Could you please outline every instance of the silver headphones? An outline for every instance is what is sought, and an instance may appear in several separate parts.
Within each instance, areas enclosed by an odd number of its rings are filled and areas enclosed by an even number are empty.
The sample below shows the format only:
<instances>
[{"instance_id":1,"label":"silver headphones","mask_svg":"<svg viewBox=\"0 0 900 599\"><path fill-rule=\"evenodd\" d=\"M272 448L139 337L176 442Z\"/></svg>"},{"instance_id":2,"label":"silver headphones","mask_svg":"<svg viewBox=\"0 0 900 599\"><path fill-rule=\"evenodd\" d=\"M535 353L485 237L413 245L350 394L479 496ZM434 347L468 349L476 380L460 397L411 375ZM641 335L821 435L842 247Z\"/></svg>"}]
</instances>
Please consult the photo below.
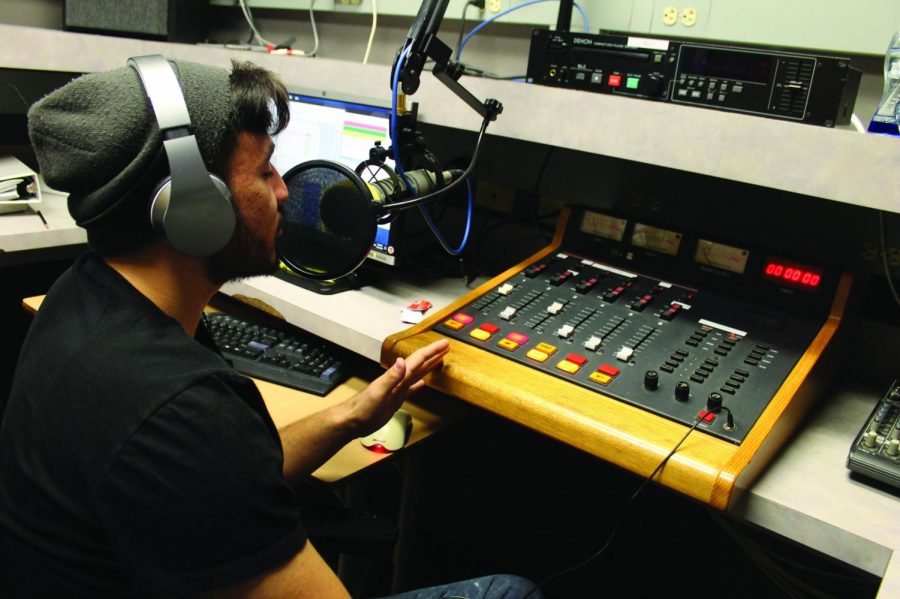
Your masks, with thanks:
<instances>
[{"instance_id":1,"label":"silver headphones","mask_svg":"<svg viewBox=\"0 0 900 599\"><path fill-rule=\"evenodd\" d=\"M231 238L235 228L235 216L230 193L224 181L207 170L191 126L190 116L174 69L162 55L131 57L127 63L137 71L146 94L149 99L164 140L163 144L169 165L170 175L161 181L154 191L150 209L150 219L155 230L166 238L178 252L191 256L209 256L223 248Z\"/></svg>"}]
</instances>

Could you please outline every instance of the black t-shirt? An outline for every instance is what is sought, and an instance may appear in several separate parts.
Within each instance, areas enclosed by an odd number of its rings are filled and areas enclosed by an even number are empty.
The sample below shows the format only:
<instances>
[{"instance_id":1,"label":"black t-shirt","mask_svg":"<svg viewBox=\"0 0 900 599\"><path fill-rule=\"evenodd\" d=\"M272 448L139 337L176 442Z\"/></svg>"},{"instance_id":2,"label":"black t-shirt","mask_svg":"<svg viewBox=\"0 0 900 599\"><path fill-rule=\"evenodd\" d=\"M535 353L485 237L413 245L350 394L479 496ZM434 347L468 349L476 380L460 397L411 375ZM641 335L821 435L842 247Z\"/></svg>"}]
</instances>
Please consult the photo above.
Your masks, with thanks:
<instances>
[{"instance_id":1,"label":"black t-shirt","mask_svg":"<svg viewBox=\"0 0 900 599\"><path fill-rule=\"evenodd\" d=\"M283 455L277 431L252 381L236 374L218 353L206 346L202 328L197 341L97 257L86 253L53 285L30 329L22 350L0 433L0 583L12 596L43 597L153 596L180 597L255 577L290 559L307 540L292 492L282 477Z\"/></svg>"}]
</instances>

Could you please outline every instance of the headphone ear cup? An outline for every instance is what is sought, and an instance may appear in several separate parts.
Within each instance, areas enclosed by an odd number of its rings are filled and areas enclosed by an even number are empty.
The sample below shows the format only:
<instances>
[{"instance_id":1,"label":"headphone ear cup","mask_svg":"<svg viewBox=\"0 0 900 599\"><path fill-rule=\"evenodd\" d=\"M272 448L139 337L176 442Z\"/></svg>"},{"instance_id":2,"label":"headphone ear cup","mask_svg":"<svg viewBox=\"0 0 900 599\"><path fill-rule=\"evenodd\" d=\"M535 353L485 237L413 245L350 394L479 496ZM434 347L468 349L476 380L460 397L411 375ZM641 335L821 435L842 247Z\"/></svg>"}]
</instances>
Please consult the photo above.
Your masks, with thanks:
<instances>
[{"instance_id":1,"label":"headphone ear cup","mask_svg":"<svg viewBox=\"0 0 900 599\"><path fill-rule=\"evenodd\" d=\"M150 207L150 216L151 224L155 232L170 241L177 251L190 255L199 256L210 255L221 249L232 237L236 222L236 215L233 206L231 193L226 184L220 177L207 173L215 191L210 190L199 198L194 198L192 203L172 196L172 177L165 177L155 188ZM212 245L201 250L196 249L194 240L212 237Z\"/></svg>"},{"instance_id":2,"label":"headphone ear cup","mask_svg":"<svg viewBox=\"0 0 900 599\"><path fill-rule=\"evenodd\" d=\"M171 191L171 177L165 177L155 186L152 196L150 207L150 219L152 227L158 236L165 238L165 217L169 203Z\"/></svg>"},{"instance_id":3,"label":"headphone ear cup","mask_svg":"<svg viewBox=\"0 0 900 599\"><path fill-rule=\"evenodd\" d=\"M232 196L230 190L225 182L217 175L210 173L209 175L214 185L223 197L226 203L228 208L233 210ZM227 207L223 205L223 210Z\"/></svg>"}]
</instances>

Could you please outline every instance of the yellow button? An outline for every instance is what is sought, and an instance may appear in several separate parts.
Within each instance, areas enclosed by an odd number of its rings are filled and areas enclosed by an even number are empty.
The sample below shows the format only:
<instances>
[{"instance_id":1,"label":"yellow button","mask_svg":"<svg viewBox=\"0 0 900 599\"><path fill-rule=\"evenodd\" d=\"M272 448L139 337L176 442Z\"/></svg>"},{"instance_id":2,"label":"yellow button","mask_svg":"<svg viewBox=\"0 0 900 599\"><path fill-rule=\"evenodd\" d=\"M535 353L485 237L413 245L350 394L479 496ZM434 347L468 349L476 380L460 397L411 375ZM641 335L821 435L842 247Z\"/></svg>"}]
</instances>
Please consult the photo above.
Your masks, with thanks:
<instances>
[{"instance_id":1,"label":"yellow button","mask_svg":"<svg viewBox=\"0 0 900 599\"><path fill-rule=\"evenodd\" d=\"M458 330L464 327L465 325L457 320L449 319L442 324L447 327L453 330Z\"/></svg>"},{"instance_id":2,"label":"yellow button","mask_svg":"<svg viewBox=\"0 0 900 599\"><path fill-rule=\"evenodd\" d=\"M557 364L557 368L571 374L575 374L581 368L577 365L567 360L562 360Z\"/></svg>"},{"instance_id":3,"label":"yellow button","mask_svg":"<svg viewBox=\"0 0 900 599\"><path fill-rule=\"evenodd\" d=\"M552 355L557 351L557 347L543 342L538 344L535 348L537 350L547 354L548 356Z\"/></svg>"},{"instance_id":4,"label":"yellow button","mask_svg":"<svg viewBox=\"0 0 900 599\"><path fill-rule=\"evenodd\" d=\"M499 341L497 345L503 348L508 350L513 351L521 345L509 339L505 338Z\"/></svg>"},{"instance_id":5,"label":"yellow button","mask_svg":"<svg viewBox=\"0 0 900 599\"><path fill-rule=\"evenodd\" d=\"M479 340L484 341L490 338L491 334L484 330L479 328L474 330L470 332L470 336Z\"/></svg>"},{"instance_id":6,"label":"yellow button","mask_svg":"<svg viewBox=\"0 0 900 599\"><path fill-rule=\"evenodd\" d=\"M546 361L550 357L547 353L540 351L536 349L532 349L527 352L526 357L534 360L540 362Z\"/></svg>"},{"instance_id":7,"label":"yellow button","mask_svg":"<svg viewBox=\"0 0 900 599\"><path fill-rule=\"evenodd\" d=\"M602 385L606 385L613 379L608 375L604 374L600 372L593 372L589 377L589 379Z\"/></svg>"}]
</instances>

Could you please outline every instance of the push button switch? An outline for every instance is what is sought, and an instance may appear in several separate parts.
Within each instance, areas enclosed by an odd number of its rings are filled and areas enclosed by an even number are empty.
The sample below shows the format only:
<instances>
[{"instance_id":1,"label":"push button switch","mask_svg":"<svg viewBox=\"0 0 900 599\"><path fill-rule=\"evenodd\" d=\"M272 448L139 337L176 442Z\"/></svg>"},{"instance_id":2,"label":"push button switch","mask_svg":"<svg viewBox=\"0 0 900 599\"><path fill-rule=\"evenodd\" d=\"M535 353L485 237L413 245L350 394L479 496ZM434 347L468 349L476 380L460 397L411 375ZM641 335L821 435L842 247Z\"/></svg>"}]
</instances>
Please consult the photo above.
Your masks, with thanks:
<instances>
[{"instance_id":1,"label":"push button switch","mask_svg":"<svg viewBox=\"0 0 900 599\"><path fill-rule=\"evenodd\" d=\"M613 378L606 374L599 372L593 372L588 378L592 381L605 386L609 384Z\"/></svg>"},{"instance_id":2,"label":"push button switch","mask_svg":"<svg viewBox=\"0 0 900 599\"><path fill-rule=\"evenodd\" d=\"M580 366L571 362L567 360L562 360L557 364L557 368L571 374L577 373L580 368Z\"/></svg>"},{"instance_id":3,"label":"push button switch","mask_svg":"<svg viewBox=\"0 0 900 599\"><path fill-rule=\"evenodd\" d=\"M451 318L454 320L463 324L463 325L467 325L472 323L475 318L471 316L462 312L458 312Z\"/></svg>"},{"instance_id":4,"label":"push button switch","mask_svg":"<svg viewBox=\"0 0 900 599\"><path fill-rule=\"evenodd\" d=\"M549 355L553 355L557 351L557 347L547 343L541 342L534 348Z\"/></svg>"},{"instance_id":5,"label":"push button switch","mask_svg":"<svg viewBox=\"0 0 900 599\"><path fill-rule=\"evenodd\" d=\"M520 346L521 345L513 341L508 338L503 338L505 339L500 340L497 345L502 348L512 351L516 350Z\"/></svg>"},{"instance_id":6,"label":"push button switch","mask_svg":"<svg viewBox=\"0 0 900 599\"><path fill-rule=\"evenodd\" d=\"M473 338L477 339L481 341L485 341L491 337L490 333L484 330L479 328L471 331L469 335Z\"/></svg>"},{"instance_id":7,"label":"push button switch","mask_svg":"<svg viewBox=\"0 0 900 599\"><path fill-rule=\"evenodd\" d=\"M526 353L526 357L541 363L546 361L549 357L549 354L546 353L537 349L533 348Z\"/></svg>"}]
</instances>

